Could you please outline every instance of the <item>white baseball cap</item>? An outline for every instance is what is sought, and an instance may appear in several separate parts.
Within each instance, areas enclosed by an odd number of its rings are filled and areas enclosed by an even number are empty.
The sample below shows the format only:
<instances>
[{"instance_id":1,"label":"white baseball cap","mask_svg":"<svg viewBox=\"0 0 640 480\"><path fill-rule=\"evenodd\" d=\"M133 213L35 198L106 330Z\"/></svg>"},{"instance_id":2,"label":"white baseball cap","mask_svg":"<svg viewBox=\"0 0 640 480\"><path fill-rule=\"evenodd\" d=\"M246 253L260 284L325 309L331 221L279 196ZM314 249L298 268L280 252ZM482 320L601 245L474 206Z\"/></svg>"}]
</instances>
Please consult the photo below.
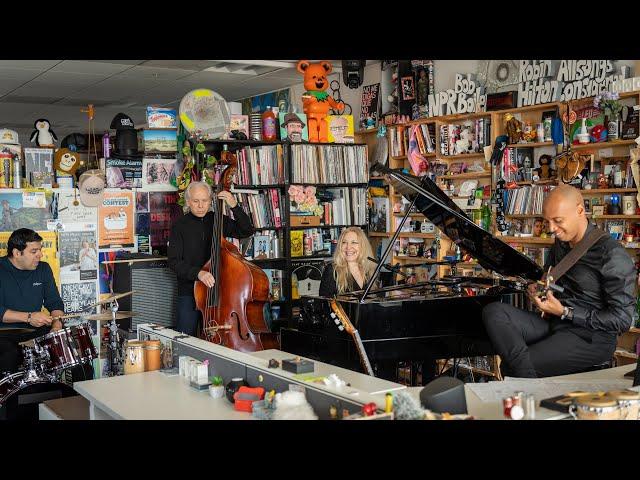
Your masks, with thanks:
<instances>
[{"instance_id":1,"label":"white baseball cap","mask_svg":"<svg viewBox=\"0 0 640 480\"><path fill-rule=\"evenodd\" d=\"M89 207L96 207L101 204L104 194L104 189L106 184L105 173L101 170L98 169L85 171L80 177L78 182L79 186L80 199L83 205Z\"/></svg>"},{"instance_id":2,"label":"white baseball cap","mask_svg":"<svg viewBox=\"0 0 640 480\"><path fill-rule=\"evenodd\" d=\"M0 143L7 144L12 144L19 145L18 134L16 131L4 128L6 129L0 129Z\"/></svg>"}]
</instances>

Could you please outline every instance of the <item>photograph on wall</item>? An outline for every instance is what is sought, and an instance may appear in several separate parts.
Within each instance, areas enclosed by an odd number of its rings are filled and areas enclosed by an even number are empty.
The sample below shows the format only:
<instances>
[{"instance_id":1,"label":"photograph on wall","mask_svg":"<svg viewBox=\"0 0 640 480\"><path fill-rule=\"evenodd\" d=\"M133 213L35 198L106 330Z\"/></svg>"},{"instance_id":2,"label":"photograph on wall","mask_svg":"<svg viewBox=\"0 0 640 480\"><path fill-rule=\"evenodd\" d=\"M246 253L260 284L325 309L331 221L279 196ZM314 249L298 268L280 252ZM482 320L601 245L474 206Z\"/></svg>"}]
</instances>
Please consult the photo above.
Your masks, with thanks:
<instances>
[{"instance_id":1,"label":"photograph on wall","mask_svg":"<svg viewBox=\"0 0 640 480\"><path fill-rule=\"evenodd\" d=\"M307 115L303 113L279 113L280 131L280 137L282 141L288 141L295 142L308 141Z\"/></svg>"},{"instance_id":2,"label":"photograph on wall","mask_svg":"<svg viewBox=\"0 0 640 480\"><path fill-rule=\"evenodd\" d=\"M66 283L61 284L61 297L64 304L64 309L65 313L77 313L81 312L88 313L95 313L97 307L87 308L97 302L97 287L95 281L86 281L88 282Z\"/></svg>"},{"instance_id":3,"label":"photograph on wall","mask_svg":"<svg viewBox=\"0 0 640 480\"><path fill-rule=\"evenodd\" d=\"M402 95L403 100L415 100L415 95L414 80L413 76L401 77Z\"/></svg>"},{"instance_id":4,"label":"photograph on wall","mask_svg":"<svg viewBox=\"0 0 640 480\"><path fill-rule=\"evenodd\" d=\"M328 141L338 143L354 143L354 130L353 115L329 115L325 118L328 124Z\"/></svg>"},{"instance_id":5,"label":"photograph on wall","mask_svg":"<svg viewBox=\"0 0 640 480\"><path fill-rule=\"evenodd\" d=\"M380 83L364 86L362 88L360 122L366 121L368 118L372 118L375 124L377 125L380 97Z\"/></svg>"},{"instance_id":6,"label":"photograph on wall","mask_svg":"<svg viewBox=\"0 0 640 480\"><path fill-rule=\"evenodd\" d=\"M67 224L64 231L59 232L59 237L60 271L63 282L70 283L97 279L98 265L98 260L96 228L96 224Z\"/></svg>"},{"instance_id":7,"label":"photograph on wall","mask_svg":"<svg viewBox=\"0 0 640 480\"><path fill-rule=\"evenodd\" d=\"M232 114L231 113L230 118L229 128L228 129L230 133L236 131L243 132L246 136L246 138L249 138L249 119L248 115Z\"/></svg>"},{"instance_id":8,"label":"photograph on wall","mask_svg":"<svg viewBox=\"0 0 640 480\"><path fill-rule=\"evenodd\" d=\"M130 159L109 158L105 159L106 175L107 188L140 188L142 185L142 171L143 163L142 159Z\"/></svg>"},{"instance_id":9,"label":"photograph on wall","mask_svg":"<svg viewBox=\"0 0 640 480\"><path fill-rule=\"evenodd\" d=\"M177 192L150 192L149 197L151 246L154 251L158 251L162 255L167 254L167 244L170 235L171 227L176 220L182 216L182 207L177 204L178 198Z\"/></svg>"},{"instance_id":10,"label":"photograph on wall","mask_svg":"<svg viewBox=\"0 0 640 480\"><path fill-rule=\"evenodd\" d=\"M136 205L135 209L136 213L142 213L149 212L149 192L140 192L139 190L136 194Z\"/></svg>"},{"instance_id":11,"label":"photograph on wall","mask_svg":"<svg viewBox=\"0 0 640 480\"><path fill-rule=\"evenodd\" d=\"M50 212L50 207L53 196L52 192L0 192L0 207L1 211L0 220L0 231L12 231L18 228L27 228L38 231L47 229L47 222L52 216Z\"/></svg>"},{"instance_id":12,"label":"photograph on wall","mask_svg":"<svg viewBox=\"0 0 640 480\"><path fill-rule=\"evenodd\" d=\"M165 130L144 130L143 134L144 148L144 152L148 154L162 154L167 153L171 154L177 152L177 130L173 129L169 129Z\"/></svg>"},{"instance_id":13,"label":"photograph on wall","mask_svg":"<svg viewBox=\"0 0 640 480\"><path fill-rule=\"evenodd\" d=\"M105 190L103 200L98 210L98 214L99 248L109 249L134 247L135 243L134 234L134 204L133 193L130 191L111 191Z\"/></svg>"},{"instance_id":14,"label":"photograph on wall","mask_svg":"<svg viewBox=\"0 0 640 480\"><path fill-rule=\"evenodd\" d=\"M97 215L98 209L94 207L85 207L82 203L77 192L74 195L74 189L60 189L58 193L54 195L57 219L61 224L72 223L97 223ZM73 203L77 201L77 206Z\"/></svg>"},{"instance_id":15,"label":"photograph on wall","mask_svg":"<svg viewBox=\"0 0 640 480\"><path fill-rule=\"evenodd\" d=\"M147 189L167 191L176 191L177 187L173 184L176 184L175 165L177 161L175 158L171 159L144 158L143 163L143 179L142 186Z\"/></svg>"}]
</instances>

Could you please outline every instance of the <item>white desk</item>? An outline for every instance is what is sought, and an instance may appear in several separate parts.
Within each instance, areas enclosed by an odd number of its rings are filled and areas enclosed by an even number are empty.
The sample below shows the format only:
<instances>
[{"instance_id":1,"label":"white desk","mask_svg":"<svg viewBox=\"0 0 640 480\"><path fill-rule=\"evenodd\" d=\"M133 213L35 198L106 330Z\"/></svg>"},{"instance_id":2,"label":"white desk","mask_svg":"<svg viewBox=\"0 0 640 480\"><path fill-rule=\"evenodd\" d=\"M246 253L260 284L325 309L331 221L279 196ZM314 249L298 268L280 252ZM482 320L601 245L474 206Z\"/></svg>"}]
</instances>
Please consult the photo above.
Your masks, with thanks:
<instances>
[{"instance_id":1,"label":"white desk","mask_svg":"<svg viewBox=\"0 0 640 480\"><path fill-rule=\"evenodd\" d=\"M465 395L468 413L479 419L498 420L504 420L503 407L501 402L484 402L465 384ZM632 378L624 379L624 374L634 369L636 365L627 365L619 367L589 372L552 377L548 377L548 379L564 380L581 380L595 383L599 380L628 380L628 384L627 388L631 388L633 382ZM539 399L537 399L536 416L536 420L544 420L570 418L568 414L564 414L557 411L547 409L539 406ZM419 399L419 393L423 387L412 387L407 389L413 397ZM509 381L505 381L502 385L508 385ZM638 386L633 388L637 390Z\"/></svg>"},{"instance_id":2,"label":"white desk","mask_svg":"<svg viewBox=\"0 0 640 480\"><path fill-rule=\"evenodd\" d=\"M74 383L74 389L90 402L90 420L109 419L138 420L247 420L252 419L252 414L236 411L226 398L215 399L210 396L208 391L195 391L182 376L168 376L157 371L112 377Z\"/></svg>"}]
</instances>

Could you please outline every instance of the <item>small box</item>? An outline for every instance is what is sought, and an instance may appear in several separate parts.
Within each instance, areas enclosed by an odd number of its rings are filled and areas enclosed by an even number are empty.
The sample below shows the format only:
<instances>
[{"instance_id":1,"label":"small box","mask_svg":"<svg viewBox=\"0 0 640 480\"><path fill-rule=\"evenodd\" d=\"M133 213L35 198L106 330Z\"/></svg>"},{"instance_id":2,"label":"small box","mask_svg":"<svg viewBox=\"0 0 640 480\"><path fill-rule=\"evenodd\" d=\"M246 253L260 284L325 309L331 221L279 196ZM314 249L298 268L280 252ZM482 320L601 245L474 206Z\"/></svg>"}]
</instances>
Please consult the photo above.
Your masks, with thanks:
<instances>
[{"instance_id":1,"label":"small box","mask_svg":"<svg viewBox=\"0 0 640 480\"><path fill-rule=\"evenodd\" d=\"M282 362L282 368L283 370L297 374L304 373L309 373L314 371L314 363L308 360L304 359L298 359L294 358L292 359L284 359Z\"/></svg>"},{"instance_id":2,"label":"small box","mask_svg":"<svg viewBox=\"0 0 640 480\"><path fill-rule=\"evenodd\" d=\"M291 215L290 222L292 227L299 226L320 226L320 217L313 215L308 216L304 215Z\"/></svg>"}]
</instances>

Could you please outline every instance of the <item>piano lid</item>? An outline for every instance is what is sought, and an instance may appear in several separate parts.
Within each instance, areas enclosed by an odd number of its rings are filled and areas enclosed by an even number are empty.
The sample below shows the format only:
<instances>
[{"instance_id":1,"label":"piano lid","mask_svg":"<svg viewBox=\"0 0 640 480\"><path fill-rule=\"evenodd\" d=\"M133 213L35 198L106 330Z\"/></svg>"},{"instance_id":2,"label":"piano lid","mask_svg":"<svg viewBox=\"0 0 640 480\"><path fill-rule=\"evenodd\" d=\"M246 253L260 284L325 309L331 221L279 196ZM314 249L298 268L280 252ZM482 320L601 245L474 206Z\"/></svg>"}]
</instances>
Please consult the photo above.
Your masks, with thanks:
<instances>
[{"instance_id":1,"label":"piano lid","mask_svg":"<svg viewBox=\"0 0 640 480\"><path fill-rule=\"evenodd\" d=\"M518 276L532 280L537 280L542 277L543 271L539 265L506 243L500 240L474 223L434 182L427 177L420 178L389 169L383 166L373 168L389 175L396 190L410 200L417 196L415 204L420 211L462 249L472 255L485 268L506 276ZM421 187L442 203L447 209L405 184L409 183Z\"/></svg>"}]
</instances>

